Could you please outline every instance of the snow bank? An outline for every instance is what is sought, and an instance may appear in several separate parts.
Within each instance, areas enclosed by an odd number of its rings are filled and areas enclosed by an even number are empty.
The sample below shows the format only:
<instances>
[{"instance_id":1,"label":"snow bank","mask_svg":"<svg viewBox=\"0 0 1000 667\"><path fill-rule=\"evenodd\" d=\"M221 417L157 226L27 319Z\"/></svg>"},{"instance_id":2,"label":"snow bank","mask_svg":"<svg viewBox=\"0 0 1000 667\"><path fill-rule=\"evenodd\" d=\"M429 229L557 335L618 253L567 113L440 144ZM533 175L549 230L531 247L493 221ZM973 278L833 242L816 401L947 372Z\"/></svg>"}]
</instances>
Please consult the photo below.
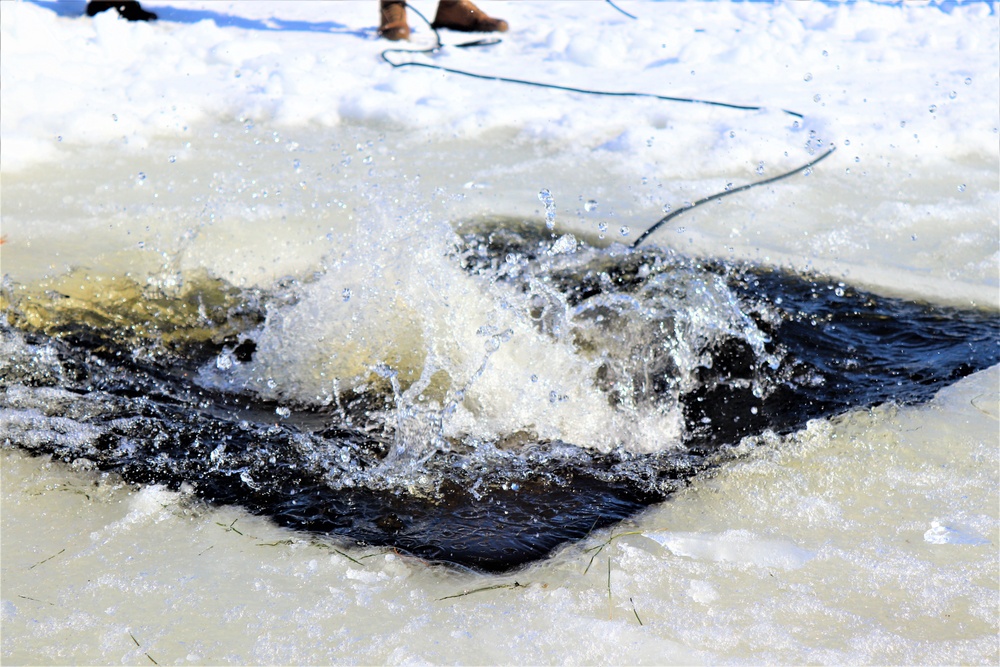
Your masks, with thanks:
<instances>
[{"instance_id":1,"label":"snow bank","mask_svg":"<svg viewBox=\"0 0 1000 667\"><path fill-rule=\"evenodd\" d=\"M741 111L651 100L596 97L481 80L420 68L391 68L379 55L393 44L377 38L377 12L372 2L198 2L147 3L161 18L153 24L125 22L109 11L90 19L83 15L84 2L38 2L0 3L3 171L59 160L69 146L120 144L124 150L142 150L154 135L190 135L218 123L252 123L284 128L359 123L411 128L425 138L474 138L512 129L520 140L554 142L569 151L602 151L610 162L639 171L648 164L668 164L675 176L690 177L740 163L750 176L763 160L767 167L801 162L807 148L827 141L843 146L862 169L881 162L921 162L968 158L998 160L998 28L994 4L750 3L621 3L639 19L632 20L602 2L485 2L488 12L506 18L513 28L496 47L463 49L447 47L435 55L392 56L485 74L608 91L634 91L766 107L764 111ZM412 11L413 49L432 44L432 35ZM443 33L449 45L468 41L468 34ZM415 2L417 9L432 15L434 2ZM804 114L798 123L782 109Z\"/></svg>"}]
</instances>

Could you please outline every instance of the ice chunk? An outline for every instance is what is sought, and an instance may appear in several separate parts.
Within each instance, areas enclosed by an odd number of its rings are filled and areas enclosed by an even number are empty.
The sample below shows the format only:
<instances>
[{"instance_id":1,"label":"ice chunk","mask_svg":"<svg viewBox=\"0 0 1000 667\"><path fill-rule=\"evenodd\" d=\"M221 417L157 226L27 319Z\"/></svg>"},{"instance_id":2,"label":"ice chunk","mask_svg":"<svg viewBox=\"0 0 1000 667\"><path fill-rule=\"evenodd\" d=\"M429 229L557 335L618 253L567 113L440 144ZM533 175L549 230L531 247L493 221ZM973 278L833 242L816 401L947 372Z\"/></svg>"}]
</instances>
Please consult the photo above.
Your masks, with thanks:
<instances>
[{"instance_id":1,"label":"ice chunk","mask_svg":"<svg viewBox=\"0 0 1000 667\"><path fill-rule=\"evenodd\" d=\"M785 569L798 569L815 556L815 552L803 549L787 541L779 540L763 540L746 531L738 530L731 530L721 533L695 533L667 532L647 533L646 536L656 541L675 555L694 559L736 563L764 567L775 567Z\"/></svg>"},{"instance_id":2,"label":"ice chunk","mask_svg":"<svg viewBox=\"0 0 1000 667\"><path fill-rule=\"evenodd\" d=\"M931 521L931 528L924 533L924 539L927 543L940 545L947 544L982 545L990 542L971 530L966 530L950 527L943 524L937 520Z\"/></svg>"}]
</instances>

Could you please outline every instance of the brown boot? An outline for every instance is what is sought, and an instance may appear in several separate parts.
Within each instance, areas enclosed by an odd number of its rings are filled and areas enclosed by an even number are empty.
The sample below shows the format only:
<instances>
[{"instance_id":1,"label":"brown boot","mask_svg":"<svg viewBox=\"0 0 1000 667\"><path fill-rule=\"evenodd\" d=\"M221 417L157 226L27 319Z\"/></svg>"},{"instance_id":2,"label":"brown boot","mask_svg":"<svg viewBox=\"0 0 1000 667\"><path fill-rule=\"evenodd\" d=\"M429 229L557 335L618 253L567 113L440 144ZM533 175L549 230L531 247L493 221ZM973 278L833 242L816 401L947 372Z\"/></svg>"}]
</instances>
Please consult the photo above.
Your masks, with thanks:
<instances>
[{"instance_id":1,"label":"brown boot","mask_svg":"<svg viewBox=\"0 0 1000 667\"><path fill-rule=\"evenodd\" d=\"M509 28L507 21L490 17L469 0L440 0L435 20L432 24L432 28L439 29L443 28L465 32L506 32Z\"/></svg>"},{"instance_id":2,"label":"brown boot","mask_svg":"<svg viewBox=\"0 0 1000 667\"><path fill-rule=\"evenodd\" d=\"M380 23L379 34L386 39L393 41L405 40L409 38L410 32L406 15L406 3L401 0L380 0Z\"/></svg>"}]
</instances>

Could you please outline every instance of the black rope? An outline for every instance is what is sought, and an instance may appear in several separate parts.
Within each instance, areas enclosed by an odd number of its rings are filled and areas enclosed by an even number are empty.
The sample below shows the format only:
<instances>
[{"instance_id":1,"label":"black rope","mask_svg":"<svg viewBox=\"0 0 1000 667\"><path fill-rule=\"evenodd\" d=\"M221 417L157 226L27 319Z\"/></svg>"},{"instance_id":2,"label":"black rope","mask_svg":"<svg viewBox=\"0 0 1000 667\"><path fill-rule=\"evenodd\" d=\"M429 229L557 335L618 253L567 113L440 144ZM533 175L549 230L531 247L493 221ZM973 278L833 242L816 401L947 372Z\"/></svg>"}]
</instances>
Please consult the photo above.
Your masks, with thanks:
<instances>
[{"instance_id":1,"label":"black rope","mask_svg":"<svg viewBox=\"0 0 1000 667\"><path fill-rule=\"evenodd\" d=\"M764 106L744 105L708 100L663 95L641 92L602 91L493 75L485 75L428 63L411 61L403 62L394 62L388 55L397 53L420 54L434 54L444 47L439 32L425 16L410 4L406 3L407 8L413 10L430 28L434 34L436 45L426 49L415 49L393 48L383 50L380 55L382 60L394 68L413 67L420 67L478 79L516 84L582 94L615 97L646 98L672 102L698 104L743 111L756 111L765 110ZM491 46L502 42L497 38L486 38L454 45L458 48L466 48L476 46ZM801 119L805 118L801 113L782 109L783 113Z\"/></svg>"},{"instance_id":2,"label":"black rope","mask_svg":"<svg viewBox=\"0 0 1000 667\"><path fill-rule=\"evenodd\" d=\"M704 198L674 211L665 216L655 223L640 235L632 244L632 248L636 248L650 235L672 219L703 204L734 194L781 180L806 170L822 161L836 150L836 146L831 146L825 153L805 164L795 169L764 180L751 183L732 189L728 189Z\"/></svg>"},{"instance_id":3,"label":"black rope","mask_svg":"<svg viewBox=\"0 0 1000 667\"><path fill-rule=\"evenodd\" d=\"M618 6L611 0L605 0L607 4L608 4L616 10L626 16L632 19L637 20L638 17L624 10Z\"/></svg>"},{"instance_id":4,"label":"black rope","mask_svg":"<svg viewBox=\"0 0 1000 667\"><path fill-rule=\"evenodd\" d=\"M664 101L699 104L745 111L755 111L764 110L762 106L741 105L716 101L669 96L650 93L636 92L601 91L597 90L580 88L493 75L484 75L427 63L415 62L394 63L386 57L386 53L399 50L386 50L381 56L393 67L420 67L467 76L472 78L525 85L542 88L584 94L614 97L625 97L650 98ZM782 109L783 113L802 119L803 115L796 112Z\"/></svg>"}]
</instances>

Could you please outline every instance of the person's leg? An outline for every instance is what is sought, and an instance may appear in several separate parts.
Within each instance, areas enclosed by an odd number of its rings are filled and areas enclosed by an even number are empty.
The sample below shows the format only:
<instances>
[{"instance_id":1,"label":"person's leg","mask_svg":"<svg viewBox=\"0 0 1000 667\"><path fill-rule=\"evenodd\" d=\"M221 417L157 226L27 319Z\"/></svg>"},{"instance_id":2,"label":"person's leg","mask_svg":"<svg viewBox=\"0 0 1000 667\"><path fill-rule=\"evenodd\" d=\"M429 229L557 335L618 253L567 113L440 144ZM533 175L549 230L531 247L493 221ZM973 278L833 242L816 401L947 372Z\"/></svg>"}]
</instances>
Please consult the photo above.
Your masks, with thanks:
<instances>
[{"instance_id":1,"label":"person's leg","mask_svg":"<svg viewBox=\"0 0 1000 667\"><path fill-rule=\"evenodd\" d=\"M506 32L509 24L503 20L490 17L469 0L440 0L436 17L432 25L435 29L445 28L452 30L468 32Z\"/></svg>"},{"instance_id":2,"label":"person's leg","mask_svg":"<svg viewBox=\"0 0 1000 667\"><path fill-rule=\"evenodd\" d=\"M379 34L383 37L392 41L404 40L409 38L410 30L407 23L406 6L404 0L380 0L380 23Z\"/></svg>"},{"instance_id":3,"label":"person's leg","mask_svg":"<svg viewBox=\"0 0 1000 667\"><path fill-rule=\"evenodd\" d=\"M116 9L120 16L130 21L146 21L157 20L157 14L144 10L140 5L138 1L132 0L103 1L95 0L91 0L86 7L86 15L92 16L112 8Z\"/></svg>"}]
</instances>

